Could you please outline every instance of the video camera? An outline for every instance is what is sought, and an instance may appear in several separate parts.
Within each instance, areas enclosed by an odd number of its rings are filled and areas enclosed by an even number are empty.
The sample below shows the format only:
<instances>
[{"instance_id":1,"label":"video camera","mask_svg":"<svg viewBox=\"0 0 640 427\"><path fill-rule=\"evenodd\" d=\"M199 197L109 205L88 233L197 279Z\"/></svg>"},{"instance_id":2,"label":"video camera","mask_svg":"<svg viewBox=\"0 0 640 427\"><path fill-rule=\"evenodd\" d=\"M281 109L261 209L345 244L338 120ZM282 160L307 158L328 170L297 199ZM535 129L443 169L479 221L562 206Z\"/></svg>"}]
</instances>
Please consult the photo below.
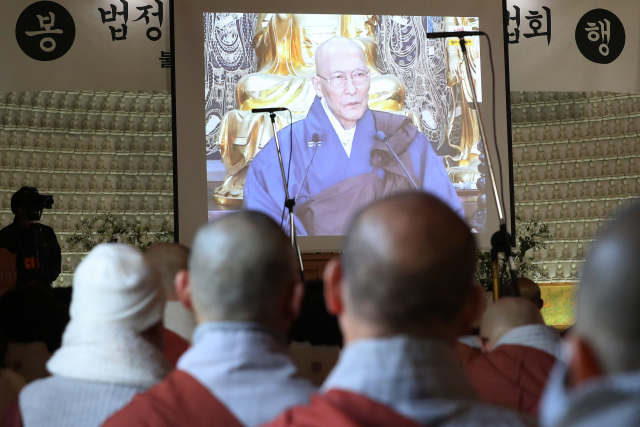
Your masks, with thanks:
<instances>
[{"instance_id":1,"label":"video camera","mask_svg":"<svg viewBox=\"0 0 640 427\"><path fill-rule=\"evenodd\" d=\"M35 187L24 187L14 194L11 203L11 208L14 214L18 214L17 208L21 207L25 208L30 221L40 221L43 209L52 209L54 202L53 195L41 195Z\"/></svg>"}]
</instances>

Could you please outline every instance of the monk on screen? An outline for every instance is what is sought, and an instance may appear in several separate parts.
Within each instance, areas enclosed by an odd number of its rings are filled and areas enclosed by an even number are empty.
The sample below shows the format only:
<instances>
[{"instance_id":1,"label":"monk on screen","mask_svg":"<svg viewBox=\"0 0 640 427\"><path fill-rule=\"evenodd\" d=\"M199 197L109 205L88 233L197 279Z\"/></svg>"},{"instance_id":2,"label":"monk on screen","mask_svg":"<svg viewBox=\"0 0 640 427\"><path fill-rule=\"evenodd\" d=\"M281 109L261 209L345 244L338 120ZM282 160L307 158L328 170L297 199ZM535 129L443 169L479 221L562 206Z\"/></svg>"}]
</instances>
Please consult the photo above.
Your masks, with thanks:
<instances>
[{"instance_id":1,"label":"monk on screen","mask_svg":"<svg viewBox=\"0 0 640 427\"><path fill-rule=\"evenodd\" d=\"M294 220L298 235L344 235L351 219L362 207L385 196L418 188L438 196L460 215L464 216L463 208L445 168L442 158L437 155L429 140L406 116L392 113L370 110L368 104L371 80L364 52L360 42L341 37L334 37L321 44L315 52L316 75L311 78L316 96L306 117L278 132L284 165L288 165L288 194L297 199ZM244 189L245 208L265 212L280 223L285 200L285 194L275 142L273 137L250 164ZM380 133L388 138L388 147L380 138Z\"/></svg>"}]
</instances>

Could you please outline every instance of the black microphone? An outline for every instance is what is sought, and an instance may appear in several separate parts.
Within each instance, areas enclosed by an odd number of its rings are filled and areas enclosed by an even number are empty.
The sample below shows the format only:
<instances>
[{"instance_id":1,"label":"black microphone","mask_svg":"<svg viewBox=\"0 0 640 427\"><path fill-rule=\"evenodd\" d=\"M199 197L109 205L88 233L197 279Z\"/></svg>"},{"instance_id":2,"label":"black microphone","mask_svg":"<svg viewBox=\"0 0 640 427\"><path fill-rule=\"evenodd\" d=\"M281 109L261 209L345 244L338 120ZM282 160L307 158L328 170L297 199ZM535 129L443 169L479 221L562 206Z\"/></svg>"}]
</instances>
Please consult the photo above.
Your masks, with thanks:
<instances>
[{"instance_id":1,"label":"black microphone","mask_svg":"<svg viewBox=\"0 0 640 427\"><path fill-rule=\"evenodd\" d=\"M487 35L481 31L461 31L459 32L440 32L426 33L427 38L435 38L433 39L442 38L446 38L455 37L460 38L470 36L476 36Z\"/></svg>"},{"instance_id":2,"label":"black microphone","mask_svg":"<svg viewBox=\"0 0 640 427\"><path fill-rule=\"evenodd\" d=\"M375 135L373 136L374 140L380 141L386 143L388 139L387 135L382 131L377 131Z\"/></svg>"},{"instance_id":3,"label":"black microphone","mask_svg":"<svg viewBox=\"0 0 640 427\"><path fill-rule=\"evenodd\" d=\"M321 142L319 135L316 133L315 132L312 136L312 141L316 146L318 142Z\"/></svg>"},{"instance_id":4,"label":"black microphone","mask_svg":"<svg viewBox=\"0 0 640 427\"><path fill-rule=\"evenodd\" d=\"M270 113L280 111L288 111L288 108L282 107L276 107L272 108L256 108L251 110L253 114L254 113Z\"/></svg>"},{"instance_id":5,"label":"black microphone","mask_svg":"<svg viewBox=\"0 0 640 427\"><path fill-rule=\"evenodd\" d=\"M406 176L414 187L416 191L420 191L418 187L401 161L398 156L395 152L391 147L388 142L389 137L385 133L381 131L377 131L375 135L374 133L373 139L379 141L383 142L388 148L402 168Z\"/></svg>"}]
</instances>

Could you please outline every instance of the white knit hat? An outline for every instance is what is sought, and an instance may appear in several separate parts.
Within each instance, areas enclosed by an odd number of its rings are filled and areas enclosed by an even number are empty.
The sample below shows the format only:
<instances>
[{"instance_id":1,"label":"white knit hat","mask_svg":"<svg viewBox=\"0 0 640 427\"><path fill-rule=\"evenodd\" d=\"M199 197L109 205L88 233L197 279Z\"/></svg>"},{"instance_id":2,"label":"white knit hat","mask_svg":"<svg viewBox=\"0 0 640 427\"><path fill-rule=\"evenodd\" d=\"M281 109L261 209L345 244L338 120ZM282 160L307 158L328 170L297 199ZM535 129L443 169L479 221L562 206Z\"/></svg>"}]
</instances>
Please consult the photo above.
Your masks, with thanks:
<instances>
[{"instance_id":1,"label":"white knit hat","mask_svg":"<svg viewBox=\"0 0 640 427\"><path fill-rule=\"evenodd\" d=\"M162 320L164 306L164 297L158 276L146 264L141 253L135 248L127 244L105 243L95 247L78 266L74 275L72 299L70 314L72 322L113 323L140 333Z\"/></svg>"}]
</instances>

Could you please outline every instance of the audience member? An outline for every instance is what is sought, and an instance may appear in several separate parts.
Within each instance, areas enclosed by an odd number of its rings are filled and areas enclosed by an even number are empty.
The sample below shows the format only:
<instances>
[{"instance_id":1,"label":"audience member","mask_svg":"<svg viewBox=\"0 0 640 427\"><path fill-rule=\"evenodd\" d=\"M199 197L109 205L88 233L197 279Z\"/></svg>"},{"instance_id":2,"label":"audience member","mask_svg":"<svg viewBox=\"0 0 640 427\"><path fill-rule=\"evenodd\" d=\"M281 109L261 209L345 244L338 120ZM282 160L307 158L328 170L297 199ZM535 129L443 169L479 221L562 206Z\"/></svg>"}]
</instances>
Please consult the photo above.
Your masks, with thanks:
<instances>
[{"instance_id":1,"label":"audience member","mask_svg":"<svg viewBox=\"0 0 640 427\"><path fill-rule=\"evenodd\" d=\"M523 345L539 349L557 358L561 355L559 332L551 327L546 326L539 310L532 311L531 306L538 308L525 298L519 297L503 297L497 302L491 305L483 317L480 333L483 352L487 353L502 345Z\"/></svg>"},{"instance_id":2,"label":"audience member","mask_svg":"<svg viewBox=\"0 0 640 427\"><path fill-rule=\"evenodd\" d=\"M64 305L55 300L51 288L29 286L16 288L5 293L0 299L0 329L8 342L8 346L4 362L6 366L24 377L27 382L48 376L46 364L52 353L59 348L64 330L69 319L68 312L64 310Z\"/></svg>"},{"instance_id":3,"label":"audience member","mask_svg":"<svg viewBox=\"0 0 640 427\"><path fill-rule=\"evenodd\" d=\"M43 207L43 200L37 189L33 187L22 187L11 196L10 207L14 217L13 222L0 230L0 248L3 248L16 255L16 264L17 274L15 287L39 285L49 286L58 276L61 271L61 250L54 230L50 227L40 223Z\"/></svg>"},{"instance_id":4,"label":"audience member","mask_svg":"<svg viewBox=\"0 0 640 427\"><path fill-rule=\"evenodd\" d=\"M558 333L545 325L538 308L527 299L519 297L503 297L488 308L483 318L480 331L482 343L483 354L471 362L466 369L472 382L485 401L504 406L533 415L537 414L539 400L548 377L560 352L560 338Z\"/></svg>"},{"instance_id":5,"label":"audience member","mask_svg":"<svg viewBox=\"0 0 640 427\"><path fill-rule=\"evenodd\" d=\"M148 392L138 396L123 410L106 422L105 427L136 426L207 426L212 425L253 427L269 421L287 408L307 402L316 389L310 382L298 377L296 367L287 354L286 335L300 308L304 288L298 278L296 260L288 238L277 224L264 214L250 211L229 214L201 228L194 241L189 262L189 270L178 273L177 282L178 299L194 310L198 326L194 332L193 345L180 359L176 370L162 383Z\"/></svg>"},{"instance_id":6,"label":"audience member","mask_svg":"<svg viewBox=\"0 0 640 427\"><path fill-rule=\"evenodd\" d=\"M175 287L175 278L178 272L188 268L189 249L185 246L175 243L160 243L149 248L143 254L145 261L159 273L165 296L166 301L164 313L164 340L165 346L164 355L174 368L179 358L189 347L192 334L195 327L195 320L192 312L186 309L178 299Z\"/></svg>"},{"instance_id":7,"label":"audience member","mask_svg":"<svg viewBox=\"0 0 640 427\"><path fill-rule=\"evenodd\" d=\"M342 337L336 317L331 315L327 312L323 292L323 280L310 280L305 283L305 288L300 315L293 324L289 336L290 341L289 354L296 365L301 376L308 379L317 386L321 385L337 362L342 344Z\"/></svg>"},{"instance_id":8,"label":"audience member","mask_svg":"<svg viewBox=\"0 0 640 427\"><path fill-rule=\"evenodd\" d=\"M576 323L566 340L568 348L567 356L568 366L559 364L550 378L541 403L541 423L545 426L578 427L607 426L623 427L640 425L640 288L638 284L640 278L640 205L636 204L623 212L602 229L585 262L576 303Z\"/></svg>"},{"instance_id":9,"label":"audience member","mask_svg":"<svg viewBox=\"0 0 640 427\"><path fill-rule=\"evenodd\" d=\"M70 314L71 319L64 333L62 345L47 363L47 368L53 376L30 383L20 394L20 408L25 426L80 426L85 427L100 426L109 416L129 402L135 394L145 390L162 380L168 369L162 353L162 316L164 300L158 278L144 262L142 255L134 248L128 245L109 243L96 246L79 265L74 276Z\"/></svg>"},{"instance_id":10,"label":"audience member","mask_svg":"<svg viewBox=\"0 0 640 427\"><path fill-rule=\"evenodd\" d=\"M522 426L533 422L513 412L481 403L457 359L454 347L458 337L467 331L476 315L480 299L485 297L474 284L474 273L477 260L474 238L468 226L445 204L434 196L416 192L392 197L375 203L359 214L351 225L344 242L344 255L327 265L324 278L328 310L338 316L345 343L339 362L322 387L323 394L314 398L311 405L294 407L280 416L270 426L389 426L435 425L442 426Z\"/></svg>"},{"instance_id":11,"label":"audience member","mask_svg":"<svg viewBox=\"0 0 640 427\"><path fill-rule=\"evenodd\" d=\"M524 277L519 277L517 281L520 293L520 296L530 301L540 310L544 307L544 302L541 297L541 291L539 286L531 279ZM503 296L515 296L515 292L512 285L512 281L510 280L503 284Z\"/></svg>"}]
</instances>

